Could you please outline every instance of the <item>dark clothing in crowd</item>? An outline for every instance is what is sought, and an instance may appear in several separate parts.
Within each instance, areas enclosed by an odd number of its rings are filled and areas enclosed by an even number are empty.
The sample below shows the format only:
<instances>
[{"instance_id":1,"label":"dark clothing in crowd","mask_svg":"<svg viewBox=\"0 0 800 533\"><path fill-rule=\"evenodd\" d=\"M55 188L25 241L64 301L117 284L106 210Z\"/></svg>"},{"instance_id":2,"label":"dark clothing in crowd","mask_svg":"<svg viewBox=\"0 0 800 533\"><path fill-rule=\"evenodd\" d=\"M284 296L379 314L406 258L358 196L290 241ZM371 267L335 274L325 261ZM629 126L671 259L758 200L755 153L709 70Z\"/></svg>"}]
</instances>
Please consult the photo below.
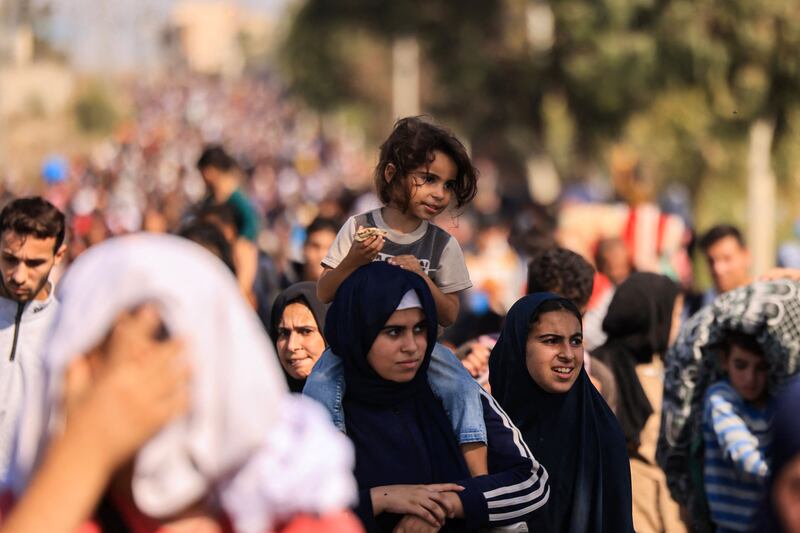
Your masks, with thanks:
<instances>
[{"instance_id":1,"label":"dark clothing in crowd","mask_svg":"<svg viewBox=\"0 0 800 533\"><path fill-rule=\"evenodd\" d=\"M617 288L603 323L603 328L608 337L604 344L592 352L592 356L602 361L612 369L618 388L618 397L616 413L627 442L638 448L639 436L647 421L654 411L636 374L636 364L652 362L654 353L664 354L668 346L673 308L679 290L677 285L665 276L649 273L634 273Z\"/></svg>"},{"instance_id":2,"label":"dark clothing in crowd","mask_svg":"<svg viewBox=\"0 0 800 533\"><path fill-rule=\"evenodd\" d=\"M488 307L477 312L471 309L468 300L468 290L459 294L460 306L459 316L454 324L445 329L439 341L457 347L482 335L495 335L501 329L503 321L503 317L492 311Z\"/></svg>"},{"instance_id":3,"label":"dark clothing in crowd","mask_svg":"<svg viewBox=\"0 0 800 533\"><path fill-rule=\"evenodd\" d=\"M356 477L360 492L360 502L356 511L369 531L391 531L402 517L388 513L373 517L370 489L377 486L401 484L423 484L453 482L465 487L458 495L463 503L464 519L447 521L442 531L474 530L480 527L508 525L525 521L546 504L549 496L548 474L536 461L519 438L519 433L493 399L484 393L482 397L488 440L488 475L471 478L445 409L429 388L427 372L437 333L436 309L430 290L419 275L377 261L359 269L346 280L339 289L328 313L325 333L333 351L343 359L346 384L344 407L346 430L356 449ZM405 294L411 290L419 297L427 326L427 345L422 366L411 381L400 383L381 378L366 360L375 340Z\"/></svg>"},{"instance_id":4,"label":"dark clothing in crowd","mask_svg":"<svg viewBox=\"0 0 800 533\"><path fill-rule=\"evenodd\" d=\"M779 397L773 423L771 469L767 484L767 493L761 515L761 524L758 530L765 533L785 533L785 529L781 524L780 519L776 512L774 496L775 482L784 468L800 455L800 417L797 413L800 402L800 377L795 377Z\"/></svg>"},{"instance_id":5,"label":"dark clothing in crowd","mask_svg":"<svg viewBox=\"0 0 800 533\"><path fill-rule=\"evenodd\" d=\"M624 437L616 418L583 369L570 390L562 394L547 392L533 380L526 367L526 345L532 318L541 304L549 300L565 300L551 293L536 293L520 299L510 310L500 337L490 356L490 381L493 394L520 430L525 441L548 472L552 473L550 502L545 510L528 523L531 531L582 533L633 533L630 472Z\"/></svg>"},{"instance_id":6,"label":"dark clothing in crowd","mask_svg":"<svg viewBox=\"0 0 800 533\"><path fill-rule=\"evenodd\" d=\"M265 252L259 249L258 256L258 265L253 286L253 292L256 298L257 305L256 312L264 327L269 331L272 321L271 313L273 304L280 290L284 288L280 286L280 274L274 260Z\"/></svg>"},{"instance_id":7,"label":"dark clothing in crowd","mask_svg":"<svg viewBox=\"0 0 800 533\"><path fill-rule=\"evenodd\" d=\"M374 518L370 496L370 487L392 484L420 484L454 482L466 488L459 494L465 511L465 519L448 521L442 531L474 530L484 525L500 526L521 522L539 507L546 510L549 491L545 485L549 475L539 464L531 462L530 453L522 442L515 442L516 428L509 427L503 413L488 394L482 394L485 422L491 445L488 450L489 475L472 478L440 401L427 388L414 398L398 402L391 406L368 405L345 397L344 405L347 433L356 448L356 478L359 484L360 502L356 512L370 531L391 531L401 517L387 513ZM521 497L524 503L514 503L513 499Z\"/></svg>"},{"instance_id":8,"label":"dark clothing in crowd","mask_svg":"<svg viewBox=\"0 0 800 533\"><path fill-rule=\"evenodd\" d=\"M290 261L287 265L286 269L280 274L280 284L281 288L286 288L296 283L303 281L304 273L304 263L296 261Z\"/></svg>"}]
</instances>

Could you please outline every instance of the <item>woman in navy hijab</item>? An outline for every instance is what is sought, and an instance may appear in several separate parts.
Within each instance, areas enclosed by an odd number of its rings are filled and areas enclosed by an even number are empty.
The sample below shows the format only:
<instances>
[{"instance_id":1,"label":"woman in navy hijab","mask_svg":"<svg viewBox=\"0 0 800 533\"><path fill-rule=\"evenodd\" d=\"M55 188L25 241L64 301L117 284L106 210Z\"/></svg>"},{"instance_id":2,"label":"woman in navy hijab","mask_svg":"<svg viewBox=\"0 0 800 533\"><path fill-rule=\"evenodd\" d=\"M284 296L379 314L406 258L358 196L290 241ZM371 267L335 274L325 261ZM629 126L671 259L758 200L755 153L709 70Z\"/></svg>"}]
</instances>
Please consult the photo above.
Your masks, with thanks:
<instances>
[{"instance_id":1,"label":"woman in navy hijab","mask_svg":"<svg viewBox=\"0 0 800 533\"><path fill-rule=\"evenodd\" d=\"M339 288L326 318L325 336L334 353L343 359L347 387L343 403L346 431L356 449L356 478L359 486L360 502L356 511L368 531L393 531L395 527L427 526L445 531L463 531L525 522L543 511L549 498L548 473L533 457L508 417L487 393L482 396L488 439L488 475L471 478L445 410L428 385L427 372L437 333L436 309L430 290L419 275L382 262L375 262L357 269Z\"/></svg>"},{"instance_id":2,"label":"woman in navy hijab","mask_svg":"<svg viewBox=\"0 0 800 533\"><path fill-rule=\"evenodd\" d=\"M490 357L490 383L493 394L521 431L525 440L547 471L552 473L550 503L529 522L530 530L554 533L633 533L630 472L624 435L615 416L590 381L583 366L582 328L580 313L573 303L552 293L536 293L520 299L508 312L503 329Z\"/></svg>"},{"instance_id":3,"label":"woman in navy hijab","mask_svg":"<svg viewBox=\"0 0 800 533\"><path fill-rule=\"evenodd\" d=\"M800 377L796 377L789 384L779 397L773 423L773 439L770 475L767 484L767 495L762 517L763 522L758 531L773 533L800 533L800 417L796 414L800 403Z\"/></svg>"}]
</instances>

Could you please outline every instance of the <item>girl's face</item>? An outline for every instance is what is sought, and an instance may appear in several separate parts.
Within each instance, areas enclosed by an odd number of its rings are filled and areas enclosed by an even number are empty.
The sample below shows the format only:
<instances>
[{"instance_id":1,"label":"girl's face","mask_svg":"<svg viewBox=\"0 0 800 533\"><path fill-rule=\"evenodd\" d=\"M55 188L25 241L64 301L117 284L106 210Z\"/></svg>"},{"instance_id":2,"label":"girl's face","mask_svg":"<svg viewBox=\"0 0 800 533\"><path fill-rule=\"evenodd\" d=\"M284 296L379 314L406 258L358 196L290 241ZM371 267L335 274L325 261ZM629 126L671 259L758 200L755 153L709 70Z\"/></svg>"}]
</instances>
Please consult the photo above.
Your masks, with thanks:
<instances>
[{"instance_id":1,"label":"girl's face","mask_svg":"<svg viewBox=\"0 0 800 533\"><path fill-rule=\"evenodd\" d=\"M429 164L423 165L411 171L403 178L407 180L410 191L410 199L407 213L421 220L430 220L440 214L450 205L458 171L456 164L451 157L438 150L434 150L432 154L433 158Z\"/></svg>"},{"instance_id":2,"label":"girl's face","mask_svg":"<svg viewBox=\"0 0 800 533\"><path fill-rule=\"evenodd\" d=\"M306 379L325 348L325 343L313 315L307 306L299 302L295 302L285 307L278 328L278 337L276 344L280 363L286 372L295 379Z\"/></svg>"},{"instance_id":3,"label":"girl's face","mask_svg":"<svg viewBox=\"0 0 800 533\"><path fill-rule=\"evenodd\" d=\"M375 340L367 356L367 362L379 376L385 380L402 383L412 380L422 364L427 347L427 322L421 308L411 308L396 311L391 315Z\"/></svg>"},{"instance_id":4,"label":"girl's face","mask_svg":"<svg viewBox=\"0 0 800 533\"><path fill-rule=\"evenodd\" d=\"M548 393L565 393L570 390L578 376L583 364L582 327L577 317L568 311L562 309L543 313L539 316L529 333L526 346L526 365L531 378Z\"/></svg>"}]
</instances>

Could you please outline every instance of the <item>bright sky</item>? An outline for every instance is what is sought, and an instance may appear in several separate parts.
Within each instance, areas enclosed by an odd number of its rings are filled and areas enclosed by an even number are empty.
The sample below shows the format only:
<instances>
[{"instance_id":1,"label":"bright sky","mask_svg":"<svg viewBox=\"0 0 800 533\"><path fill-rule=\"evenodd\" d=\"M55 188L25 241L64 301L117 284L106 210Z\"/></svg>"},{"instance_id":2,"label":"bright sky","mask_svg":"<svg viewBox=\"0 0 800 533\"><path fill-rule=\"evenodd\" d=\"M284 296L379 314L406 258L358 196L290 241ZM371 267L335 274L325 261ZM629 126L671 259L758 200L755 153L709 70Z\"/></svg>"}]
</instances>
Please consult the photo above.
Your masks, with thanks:
<instances>
[{"instance_id":1,"label":"bright sky","mask_svg":"<svg viewBox=\"0 0 800 533\"><path fill-rule=\"evenodd\" d=\"M76 66L91 69L127 68L149 64L156 58L162 27L177 0L35 0L35 4L51 6L52 18L50 28L50 37L57 46L67 52ZM236 3L278 17L290 0L215 0ZM198 2L210 0L192 0Z\"/></svg>"}]
</instances>

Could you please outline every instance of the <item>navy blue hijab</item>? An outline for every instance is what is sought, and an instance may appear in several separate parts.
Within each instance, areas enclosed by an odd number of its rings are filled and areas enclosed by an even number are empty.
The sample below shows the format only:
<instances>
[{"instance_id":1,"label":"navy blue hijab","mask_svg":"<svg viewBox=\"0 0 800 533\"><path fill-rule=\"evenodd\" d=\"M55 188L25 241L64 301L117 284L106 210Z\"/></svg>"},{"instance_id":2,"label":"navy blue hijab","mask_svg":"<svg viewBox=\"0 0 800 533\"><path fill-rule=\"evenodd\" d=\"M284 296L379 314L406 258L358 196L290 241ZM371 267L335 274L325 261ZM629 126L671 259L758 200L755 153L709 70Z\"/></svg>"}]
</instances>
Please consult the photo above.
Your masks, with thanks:
<instances>
[{"instance_id":1,"label":"navy blue hijab","mask_svg":"<svg viewBox=\"0 0 800 533\"><path fill-rule=\"evenodd\" d=\"M333 352L343 360L345 373L346 393L349 397L374 405L389 405L418 394L421 389L428 387L426 375L437 334L437 321L436 308L431 292L424 281L419 275L384 262L374 262L361 267L348 277L339 288L326 316L325 327L325 337ZM427 324L427 348L423 362L415 377L408 383L396 383L381 378L367 362L367 356L376 338L408 290L414 290L418 295Z\"/></svg>"},{"instance_id":2,"label":"navy blue hijab","mask_svg":"<svg viewBox=\"0 0 800 533\"><path fill-rule=\"evenodd\" d=\"M558 533L633 533L630 471L624 436L615 416L592 384L583 367L571 390L565 393L550 393L541 388L529 374L526 364L526 346L529 332L542 304L555 300L565 309L580 317L579 311L570 301L551 293L535 293L517 301L507 315L503 330L490 356L490 381L492 393L520 431L532 452L550 473L551 495L546 510L529 523L531 530Z\"/></svg>"},{"instance_id":3,"label":"navy blue hijab","mask_svg":"<svg viewBox=\"0 0 800 533\"><path fill-rule=\"evenodd\" d=\"M419 275L382 262L374 262L355 270L339 288L327 314L325 335L333 352L343 360L346 388L343 402L346 430L356 450L355 476L362 496L359 512L368 496L367 489L377 486L397 484L422 484L452 482L468 478L469 474L448 418L441 403L433 394L428 384L427 371L437 335L437 316L433 298L427 285ZM413 379L403 384L382 379L368 363L367 356L376 338L408 290L415 291L420 300L427 325L427 347L422 365ZM379 530L391 531L401 517L386 513L374 518Z\"/></svg>"},{"instance_id":4,"label":"navy blue hijab","mask_svg":"<svg viewBox=\"0 0 800 533\"><path fill-rule=\"evenodd\" d=\"M800 377L795 377L787 386L779 397L773 421L772 462L769 477L767 483L767 490L764 507L762 510L760 531L771 533L782 533L786 530L783 527L775 505L774 496L775 482L785 467L800 455L800 419L797 415L798 406L800 406Z\"/></svg>"}]
</instances>

